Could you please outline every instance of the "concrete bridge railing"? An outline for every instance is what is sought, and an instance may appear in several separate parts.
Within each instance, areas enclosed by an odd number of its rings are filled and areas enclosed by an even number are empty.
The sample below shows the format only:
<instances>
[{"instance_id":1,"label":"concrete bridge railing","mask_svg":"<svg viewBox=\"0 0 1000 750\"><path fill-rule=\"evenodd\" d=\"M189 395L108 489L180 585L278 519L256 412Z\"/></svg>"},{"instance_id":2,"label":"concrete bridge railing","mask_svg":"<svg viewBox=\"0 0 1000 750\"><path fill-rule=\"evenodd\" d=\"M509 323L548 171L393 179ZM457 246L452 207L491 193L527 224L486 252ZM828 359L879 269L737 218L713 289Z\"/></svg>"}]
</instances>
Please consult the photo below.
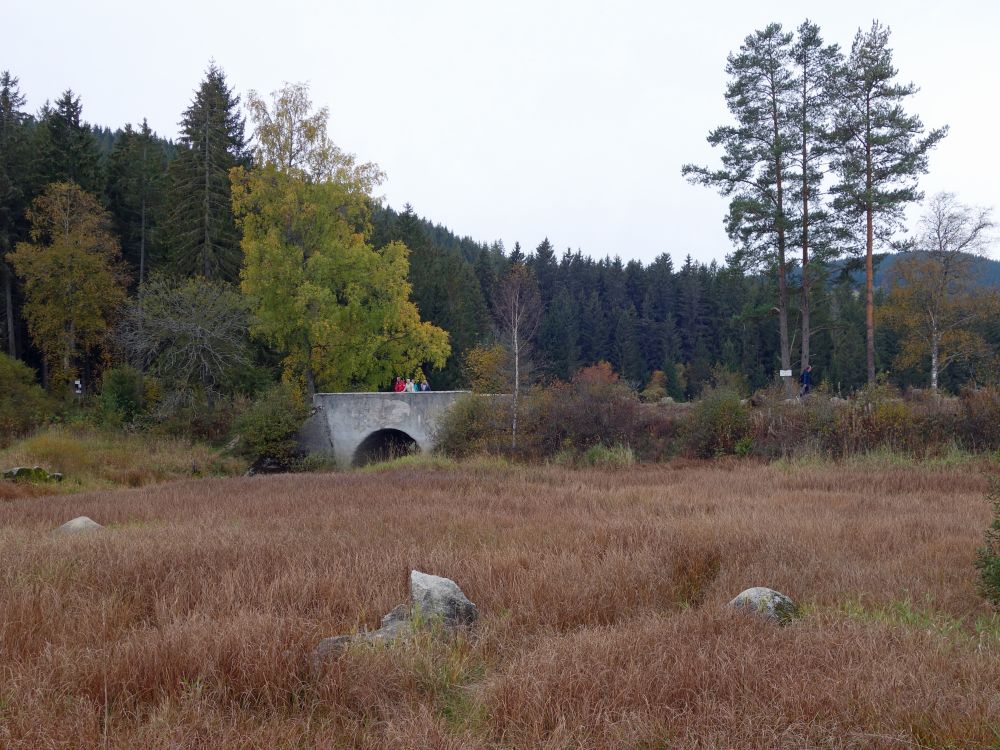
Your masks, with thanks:
<instances>
[{"instance_id":1,"label":"concrete bridge railing","mask_svg":"<svg viewBox=\"0 0 1000 750\"><path fill-rule=\"evenodd\" d=\"M308 452L331 455L340 468L356 466L402 454L411 450L430 451L434 446L434 434L440 419L466 391L431 391L411 393L377 392L373 393L318 393L312 398L315 411L299 433L299 445Z\"/></svg>"}]
</instances>

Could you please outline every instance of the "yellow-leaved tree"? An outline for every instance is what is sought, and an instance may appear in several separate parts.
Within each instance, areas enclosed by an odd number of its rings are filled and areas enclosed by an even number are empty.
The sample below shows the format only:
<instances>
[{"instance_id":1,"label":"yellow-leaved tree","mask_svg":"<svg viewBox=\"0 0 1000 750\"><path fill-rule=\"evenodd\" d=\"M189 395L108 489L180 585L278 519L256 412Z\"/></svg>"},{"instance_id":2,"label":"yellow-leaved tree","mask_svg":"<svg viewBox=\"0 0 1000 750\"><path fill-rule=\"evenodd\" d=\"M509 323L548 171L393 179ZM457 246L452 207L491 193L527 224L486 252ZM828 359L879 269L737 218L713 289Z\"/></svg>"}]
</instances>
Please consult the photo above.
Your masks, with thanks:
<instances>
[{"instance_id":1,"label":"yellow-leaved tree","mask_svg":"<svg viewBox=\"0 0 1000 750\"><path fill-rule=\"evenodd\" d=\"M94 197L72 182L60 182L49 185L33 203L27 215L31 223L30 242L18 243L16 251L7 256L24 285L24 313L33 343L42 352L49 370L50 386L63 385L76 377L79 360L103 341L113 314L125 299L125 275L118 241L112 231L111 217Z\"/></svg>"},{"instance_id":2,"label":"yellow-leaved tree","mask_svg":"<svg viewBox=\"0 0 1000 750\"><path fill-rule=\"evenodd\" d=\"M940 193L931 198L921 224L914 251L899 258L893 270L893 284L886 301L880 312L882 318L900 337L896 366L904 369L929 367L929 385L934 392L938 391L940 375L953 362L961 360L993 371L993 352L978 328L995 316L1000 308L1000 299L994 290L981 284L976 277L977 260L987 252L992 241L989 232L994 226L989 209L971 207L960 203L952 193Z\"/></svg>"},{"instance_id":3,"label":"yellow-leaved tree","mask_svg":"<svg viewBox=\"0 0 1000 750\"><path fill-rule=\"evenodd\" d=\"M422 320L410 297L408 249L398 241L377 249L370 244L371 192L383 176L373 164L360 164L329 141L326 130L328 113L325 107L313 113L306 85L292 84L273 94L270 108L254 91L248 95L248 108L256 129L254 167L232 170L233 206L243 234L242 289L249 299L256 319L251 331L284 352L285 378L305 385L310 395L318 390L374 389L388 384L394 375L409 373L425 363L442 368L450 352L447 332Z\"/></svg>"}]
</instances>

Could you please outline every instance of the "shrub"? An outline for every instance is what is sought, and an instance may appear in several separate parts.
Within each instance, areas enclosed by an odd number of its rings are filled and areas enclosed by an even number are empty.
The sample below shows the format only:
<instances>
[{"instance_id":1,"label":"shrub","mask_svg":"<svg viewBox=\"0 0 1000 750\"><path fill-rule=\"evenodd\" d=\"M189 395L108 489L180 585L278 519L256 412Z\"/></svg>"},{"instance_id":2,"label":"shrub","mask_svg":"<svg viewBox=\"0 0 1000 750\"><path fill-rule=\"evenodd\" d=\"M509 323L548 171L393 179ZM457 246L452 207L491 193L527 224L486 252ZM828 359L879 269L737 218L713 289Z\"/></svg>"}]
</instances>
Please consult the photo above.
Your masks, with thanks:
<instances>
[{"instance_id":1,"label":"shrub","mask_svg":"<svg viewBox=\"0 0 1000 750\"><path fill-rule=\"evenodd\" d=\"M175 437L186 437L191 439L215 443L225 440L233 432L237 414L242 413L241 405L245 407L247 401L240 397L229 398L219 397L209 402L202 397L187 403L172 405L168 401L158 409L157 416L159 421L158 430Z\"/></svg>"},{"instance_id":2,"label":"shrub","mask_svg":"<svg viewBox=\"0 0 1000 750\"><path fill-rule=\"evenodd\" d=\"M524 438L525 444L537 457L550 456L567 444L583 450L599 444L631 444L640 421L638 417L640 405L637 395L628 385L622 382L607 362L580 369L570 383L557 382L547 388L535 389L527 398Z\"/></svg>"},{"instance_id":3,"label":"shrub","mask_svg":"<svg viewBox=\"0 0 1000 750\"><path fill-rule=\"evenodd\" d=\"M435 438L437 449L448 456L463 457L478 453L498 453L509 449L510 434L509 411L509 400L502 397L470 394L459 398L439 421Z\"/></svg>"},{"instance_id":4,"label":"shrub","mask_svg":"<svg viewBox=\"0 0 1000 750\"><path fill-rule=\"evenodd\" d=\"M1000 607L1000 483L994 481L987 498L993 509L993 519L985 534L985 545L978 550L975 564L980 573L980 587L985 597L996 607Z\"/></svg>"},{"instance_id":5,"label":"shrub","mask_svg":"<svg viewBox=\"0 0 1000 750\"><path fill-rule=\"evenodd\" d=\"M618 444L609 447L602 444L591 446L583 455L583 463L589 466L611 469L631 467L635 462L635 455L631 448L626 445Z\"/></svg>"},{"instance_id":6,"label":"shrub","mask_svg":"<svg viewBox=\"0 0 1000 750\"><path fill-rule=\"evenodd\" d=\"M0 353L0 447L5 447L15 438L31 431L53 414L54 404L44 391L37 385L33 371L23 363Z\"/></svg>"},{"instance_id":7,"label":"shrub","mask_svg":"<svg viewBox=\"0 0 1000 750\"><path fill-rule=\"evenodd\" d=\"M1000 448L1000 388L989 386L982 388L969 388L962 391L960 398L962 412L959 422L960 433L963 444L968 448L974 450L995 450Z\"/></svg>"},{"instance_id":8,"label":"shrub","mask_svg":"<svg viewBox=\"0 0 1000 750\"><path fill-rule=\"evenodd\" d=\"M98 409L103 421L115 425L130 424L145 411L145 388L143 376L136 368L126 365L107 370L103 375L101 391L98 397Z\"/></svg>"},{"instance_id":9,"label":"shrub","mask_svg":"<svg viewBox=\"0 0 1000 750\"><path fill-rule=\"evenodd\" d=\"M737 447L745 445L742 441L750 435L749 409L742 403L738 392L727 388L710 388L705 391L701 399L694 405L685 428L685 441L687 449L697 457L708 458L720 455L733 454L737 452Z\"/></svg>"},{"instance_id":10,"label":"shrub","mask_svg":"<svg viewBox=\"0 0 1000 750\"><path fill-rule=\"evenodd\" d=\"M309 413L302 394L290 385L282 383L273 387L252 403L236 420L235 431L240 439L239 452L259 464L265 462L277 468L288 468L297 454L296 434Z\"/></svg>"}]
</instances>

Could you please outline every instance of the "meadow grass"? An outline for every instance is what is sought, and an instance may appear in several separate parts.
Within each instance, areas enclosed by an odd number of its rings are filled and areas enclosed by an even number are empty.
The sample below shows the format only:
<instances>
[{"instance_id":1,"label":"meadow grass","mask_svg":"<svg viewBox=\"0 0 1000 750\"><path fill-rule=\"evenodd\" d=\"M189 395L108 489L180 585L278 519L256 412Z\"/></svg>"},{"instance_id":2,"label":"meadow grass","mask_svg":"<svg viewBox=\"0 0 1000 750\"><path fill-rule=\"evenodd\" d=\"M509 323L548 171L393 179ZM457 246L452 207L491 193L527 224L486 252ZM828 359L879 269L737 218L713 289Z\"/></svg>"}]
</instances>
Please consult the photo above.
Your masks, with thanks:
<instances>
[{"instance_id":1,"label":"meadow grass","mask_svg":"<svg viewBox=\"0 0 1000 750\"><path fill-rule=\"evenodd\" d=\"M989 517L983 472L964 466L775 466L746 462L681 462L621 470L407 460L368 471L189 480L132 489L17 499L0 504L0 742L3 748L355 747L360 748L804 748L995 747L1000 735L1000 645L994 613L976 592L973 556ZM482 614L473 631L451 641L426 636L388 646L352 646L314 672L308 656L320 638L378 626L380 616L405 599L410 568L454 578ZM777 588L804 606L805 616L783 629L725 609L726 601L755 584ZM109 527L87 536L54 536L51 529L81 514Z\"/></svg>"},{"instance_id":2,"label":"meadow grass","mask_svg":"<svg viewBox=\"0 0 1000 750\"><path fill-rule=\"evenodd\" d=\"M181 438L90 427L53 426L42 430L0 451L0 469L38 465L49 471L63 473L63 481L57 484L26 485L21 483L0 482L0 500L16 496L74 492L119 487L139 487L166 481L201 476L227 476L244 473L247 461L228 455L225 451Z\"/></svg>"}]
</instances>

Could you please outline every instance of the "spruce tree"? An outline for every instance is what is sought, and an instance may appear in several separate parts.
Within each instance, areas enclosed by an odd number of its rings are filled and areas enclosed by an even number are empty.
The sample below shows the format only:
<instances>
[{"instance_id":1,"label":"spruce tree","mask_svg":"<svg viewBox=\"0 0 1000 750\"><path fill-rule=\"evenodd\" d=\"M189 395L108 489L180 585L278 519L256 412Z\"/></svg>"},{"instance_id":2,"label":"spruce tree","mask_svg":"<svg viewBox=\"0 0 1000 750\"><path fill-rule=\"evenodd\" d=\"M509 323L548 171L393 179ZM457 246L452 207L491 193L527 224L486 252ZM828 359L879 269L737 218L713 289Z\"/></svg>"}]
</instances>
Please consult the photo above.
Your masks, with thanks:
<instances>
[{"instance_id":1,"label":"spruce tree","mask_svg":"<svg viewBox=\"0 0 1000 750\"><path fill-rule=\"evenodd\" d=\"M876 242L888 242L901 226L905 205L923 198L918 186L918 177L927 171L929 151L947 134L947 128L934 129L925 135L922 119L903 110L904 101L918 91L913 83L901 84L896 81L898 72L892 63L892 52L888 45L890 30L875 21L868 32L858 31L845 66L838 77L838 102L834 133L834 164L840 181L834 186L834 205L851 237L864 236L866 289L865 302L866 358L868 383L875 381L874 272L873 250Z\"/></svg>"},{"instance_id":2,"label":"spruce tree","mask_svg":"<svg viewBox=\"0 0 1000 750\"><path fill-rule=\"evenodd\" d=\"M30 178L29 171L30 149L27 125L29 117L22 109L26 99L20 92L18 79L5 70L0 76L0 274L2 274L4 304L4 335L7 353L14 358L18 357L17 335L17 312L15 308L14 275L5 256L14 249L16 242L26 236L27 224L25 213L30 197Z\"/></svg>"},{"instance_id":3,"label":"spruce tree","mask_svg":"<svg viewBox=\"0 0 1000 750\"><path fill-rule=\"evenodd\" d=\"M234 221L231 203L230 169L246 161L243 119L239 109L240 99L227 84L223 71L212 62L182 120L178 158L170 165L167 222L165 239L171 264L179 272L186 275L199 275L209 279L237 281L241 262L240 238Z\"/></svg>"},{"instance_id":4,"label":"spruce tree","mask_svg":"<svg viewBox=\"0 0 1000 750\"><path fill-rule=\"evenodd\" d=\"M565 381L570 379L580 364L580 313L576 302L566 285L562 285L545 312L538 334L538 344L540 356L550 374Z\"/></svg>"},{"instance_id":5,"label":"spruce tree","mask_svg":"<svg viewBox=\"0 0 1000 750\"><path fill-rule=\"evenodd\" d=\"M458 387L462 382L462 364L466 352L481 341L489 326L489 314L473 269L465 260L457 249L443 247L433 240L426 228L426 223L417 216L411 205L407 204L386 235L386 241L401 240L410 251L410 281L412 285L412 298L424 320L449 331L452 351L444 368L435 375L435 386L439 388Z\"/></svg>"},{"instance_id":6,"label":"spruce tree","mask_svg":"<svg viewBox=\"0 0 1000 750\"><path fill-rule=\"evenodd\" d=\"M88 193L99 194L103 187L100 152L97 141L88 125L82 121L82 106L80 98L68 88L56 102L54 108L46 104L42 111L39 134L40 169L39 182L43 185L66 181L75 183Z\"/></svg>"},{"instance_id":7,"label":"spruce tree","mask_svg":"<svg viewBox=\"0 0 1000 750\"><path fill-rule=\"evenodd\" d=\"M122 240L123 256L131 268L131 275L138 288L148 276L151 241L162 204L167 161L163 142L157 138L144 119L138 132L128 124L117 140L109 158L108 175L108 192L110 208Z\"/></svg>"}]
</instances>

